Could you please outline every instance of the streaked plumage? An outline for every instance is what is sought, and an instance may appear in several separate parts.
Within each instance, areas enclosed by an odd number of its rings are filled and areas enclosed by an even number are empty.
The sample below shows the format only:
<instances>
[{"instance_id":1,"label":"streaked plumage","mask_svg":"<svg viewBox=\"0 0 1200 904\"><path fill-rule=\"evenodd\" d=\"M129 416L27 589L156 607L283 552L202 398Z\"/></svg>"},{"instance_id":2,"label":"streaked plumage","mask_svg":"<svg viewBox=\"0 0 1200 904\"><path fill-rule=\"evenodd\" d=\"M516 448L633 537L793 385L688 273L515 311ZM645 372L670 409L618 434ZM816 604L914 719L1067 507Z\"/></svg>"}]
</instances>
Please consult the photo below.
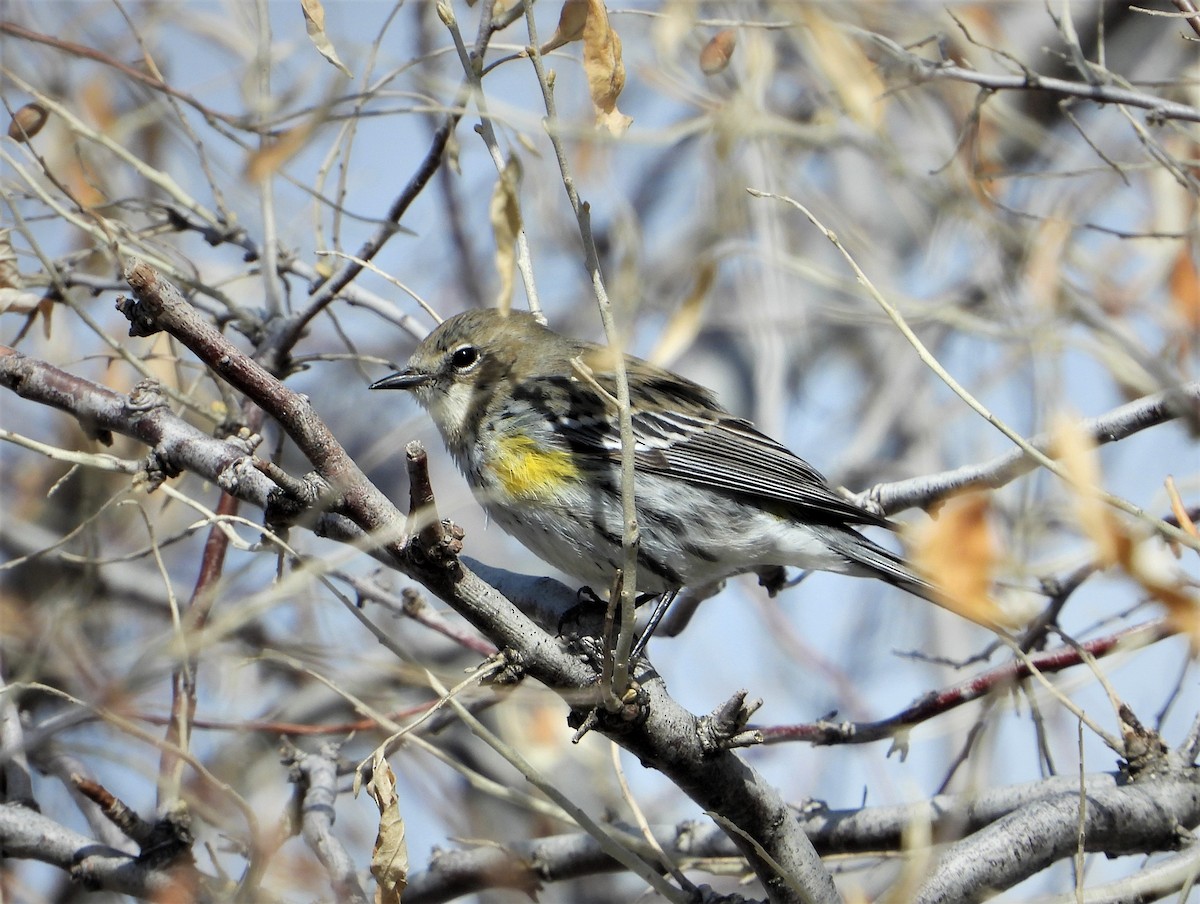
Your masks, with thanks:
<instances>
[{"instance_id":1,"label":"streaked plumage","mask_svg":"<svg viewBox=\"0 0 1200 904\"><path fill-rule=\"evenodd\" d=\"M406 388L428 410L477 497L496 522L546 561L601 592L608 588L621 557L620 450L610 349L554 334L528 314L476 310L446 320L421 343L402 372L377 382L372 388ZM844 498L814 468L749 423L726 412L704 387L642 360L626 355L636 447L636 508L641 535L638 590L659 593L769 566L783 565L876 577L928 599L934 589L898 556L857 533L855 526L887 526L887 521Z\"/></svg>"}]
</instances>

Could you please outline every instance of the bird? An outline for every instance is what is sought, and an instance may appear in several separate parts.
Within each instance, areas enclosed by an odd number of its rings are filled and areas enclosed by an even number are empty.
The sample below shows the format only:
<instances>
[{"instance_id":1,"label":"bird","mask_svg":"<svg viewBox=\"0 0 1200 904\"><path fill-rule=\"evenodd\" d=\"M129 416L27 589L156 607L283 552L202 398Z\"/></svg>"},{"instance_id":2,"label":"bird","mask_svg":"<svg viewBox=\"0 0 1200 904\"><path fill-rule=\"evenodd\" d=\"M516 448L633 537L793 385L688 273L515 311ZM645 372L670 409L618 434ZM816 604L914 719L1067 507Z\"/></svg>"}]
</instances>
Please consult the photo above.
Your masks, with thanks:
<instances>
[{"instance_id":1,"label":"bird","mask_svg":"<svg viewBox=\"0 0 1200 904\"><path fill-rule=\"evenodd\" d=\"M446 447L491 520L546 562L597 592L610 589L622 562L621 443L616 401L615 354L612 348L558 334L527 312L473 309L444 320L418 345L403 369L371 384L371 390L404 389L429 413ZM936 586L895 553L859 533L861 527L895 528L891 522L842 495L810 464L742 418L727 412L708 389L667 369L625 353L633 433L635 511L639 532L636 585L637 593L660 598L690 586L709 585L740 573L776 570L781 566L875 578L922 598L944 605Z\"/></svg>"}]
</instances>

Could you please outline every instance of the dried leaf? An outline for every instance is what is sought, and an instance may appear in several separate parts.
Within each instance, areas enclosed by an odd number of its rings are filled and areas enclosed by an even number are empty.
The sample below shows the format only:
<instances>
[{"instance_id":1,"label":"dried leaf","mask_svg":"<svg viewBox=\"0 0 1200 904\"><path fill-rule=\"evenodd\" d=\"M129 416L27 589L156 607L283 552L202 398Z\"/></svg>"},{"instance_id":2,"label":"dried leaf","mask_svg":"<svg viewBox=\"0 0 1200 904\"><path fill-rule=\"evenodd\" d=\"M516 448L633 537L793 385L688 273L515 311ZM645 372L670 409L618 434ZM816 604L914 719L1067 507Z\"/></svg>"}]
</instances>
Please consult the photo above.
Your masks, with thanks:
<instances>
[{"instance_id":1,"label":"dried leaf","mask_svg":"<svg viewBox=\"0 0 1200 904\"><path fill-rule=\"evenodd\" d=\"M589 87L589 93L595 109L597 126L606 128L615 135L623 135L632 122L632 118L622 115L615 105L625 83L625 71L622 60L620 39L609 23L607 11L602 0L565 0L555 32L539 51L544 54L575 40L583 40L583 64Z\"/></svg>"},{"instance_id":2,"label":"dried leaf","mask_svg":"<svg viewBox=\"0 0 1200 904\"><path fill-rule=\"evenodd\" d=\"M24 290L24 280L19 269L17 256L11 240L12 228L0 228L0 313L24 314L30 317L30 323L35 318L41 318L43 323L43 333L47 339L51 336L51 318L54 308L54 303L50 298L41 294Z\"/></svg>"},{"instance_id":3,"label":"dried leaf","mask_svg":"<svg viewBox=\"0 0 1200 904\"><path fill-rule=\"evenodd\" d=\"M314 130L314 124L312 120L302 123L283 133L276 139L251 153L247 160L244 173L247 180L254 182L260 182L270 177L305 146Z\"/></svg>"},{"instance_id":4,"label":"dried leaf","mask_svg":"<svg viewBox=\"0 0 1200 904\"><path fill-rule=\"evenodd\" d=\"M373 850L370 870L378 885L376 898L377 904L400 904L402 892L406 886L409 866L405 837L405 825L399 810L395 776L386 759L377 751L372 764L372 779L367 785L367 792L375 802L380 812L379 826Z\"/></svg>"},{"instance_id":5,"label":"dried leaf","mask_svg":"<svg viewBox=\"0 0 1200 904\"><path fill-rule=\"evenodd\" d=\"M648 360L666 367L686 350L694 342L700 331L704 302L710 291L718 269L712 259L706 259L699 268L692 291L670 318Z\"/></svg>"},{"instance_id":6,"label":"dried leaf","mask_svg":"<svg viewBox=\"0 0 1200 904\"><path fill-rule=\"evenodd\" d=\"M121 115L114 101L111 83L107 78L95 77L85 82L80 92L79 103L86 115L102 132L110 133L117 128Z\"/></svg>"},{"instance_id":7,"label":"dried leaf","mask_svg":"<svg viewBox=\"0 0 1200 904\"><path fill-rule=\"evenodd\" d=\"M511 310L516 262L516 241L522 225L519 202L519 187L522 171L518 158L512 155L507 162L494 188L489 209L490 218L496 241L495 261L501 284L496 303L498 309L506 313Z\"/></svg>"},{"instance_id":8,"label":"dried leaf","mask_svg":"<svg viewBox=\"0 0 1200 904\"><path fill-rule=\"evenodd\" d=\"M1200 651L1200 598L1188 590L1186 579L1159 541L1152 537L1135 537L1127 526L1119 520L1099 496L1100 472L1093 441L1079 427L1076 421L1064 419L1054 427L1054 453L1061 462L1075 494L1076 515L1084 531L1095 543L1097 560L1103 567L1118 566L1148 594L1165 606L1174 626L1189 637L1193 655Z\"/></svg>"},{"instance_id":9,"label":"dried leaf","mask_svg":"<svg viewBox=\"0 0 1200 904\"><path fill-rule=\"evenodd\" d=\"M673 59L677 58L685 44L690 42L697 29L697 5L691 0L663 0L658 5L657 14L652 21L650 36L652 40L655 52L659 59Z\"/></svg>"},{"instance_id":10,"label":"dried leaf","mask_svg":"<svg viewBox=\"0 0 1200 904\"><path fill-rule=\"evenodd\" d=\"M320 252L313 269L322 280L330 279L335 271L335 263L331 255L327 252Z\"/></svg>"},{"instance_id":11,"label":"dried leaf","mask_svg":"<svg viewBox=\"0 0 1200 904\"><path fill-rule=\"evenodd\" d=\"M601 0L588 0L588 9L582 33L584 70L587 76L590 96L595 109L597 126L606 128L616 136L622 136L632 122L632 118L623 115L616 106L616 101L624 87L626 75L622 59L620 38L610 26L606 8Z\"/></svg>"},{"instance_id":12,"label":"dried leaf","mask_svg":"<svg viewBox=\"0 0 1200 904\"><path fill-rule=\"evenodd\" d=\"M1176 487L1173 476L1168 475L1165 482L1165 486L1171 506L1172 512L1181 530L1193 537L1200 538L1200 530L1190 516Z\"/></svg>"},{"instance_id":13,"label":"dried leaf","mask_svg":"<svg viewBox=\"0 0 1200 904\"><path fill-rule=\"evenodd\" d=\"M1062 416L1053 428L1053 453L1060 461L1074 492L1074 507L1077 520L1085 533L1094 543L1098 562L1104 567L1120 564L1126 567L1132 548L1132 542L1127 532L1099 495L1101 476L1094 441L1080 427L1077 420Z\"/></svg>"},{"instance_id":14,"label":"dried leaf","mask_svg":"<svg viewBox=\"0 0 1200 904\"><path fill-rule=\"evenodd\" d=\"M353 77L352 73L341 61L325 29L325 12L321 0L301 0L301 4L307 33L314 46L323 57L348 77Z\"/></svg>"},{"instance_id":15,"label":"dried leaf","mask_svg":"<svg viewBox=\"0 0 1200 904\"><path fill-rule=\"evenodd\" d=\"M23 287L23 280L20 274L15 250L11 242L12 231L11 227L0 228L0 288L9 289L19 289Z\"/></svg>"},{"instance_id":16,"label":"dried leaf","mask_svg":"<svg viewBox=\"0 0 1200 904\"><path fill-rule=\"evenodd\" d=\"M1042 302L1048 309L1056 307L1061 292L1063 267L1065 259L1064 250L1073 232L1073 225L1064 219L1050 218L1041 224L1027 258L1025 268L1025 280L1032 298Z\"/></svg>"},{"instance_id":17,"label":"dried leaf","mask_svg":"<svg viewBox=\"0 0 1200 904\"><path fill-rule=\"evenodd\" d=\"M1176 567L1173 559L1155 539L1147 538L1133 545L1124 565L1127 572L1139 585L1142 589L1166 608L1169 620L1175 628L1188 637L1193 657L1200 652L1200 600L1195 593L1189 592L1184 574Z\"/></svg>"},{"instance_id":18,"label":"dried leaf","mask_svg":"<svg viewBox=\"0 0 1200 904\"><path fill-rule=\"evenodd\" d=\"M824 73L850 117L863 126L873 131L881 129L883 116L883 103L886 87L875 67L857 42L853 41L833 22L810 6L805 6L804 21L810 37L808 46L813 58Z\"/></svg>"},{"instance_id":19,"label":"dried leaf","mask_svg":"<svg viewBox=\"0 0 1200 904\"><path fill-rule=\"evenodd\" d=\"M1169 280L1169 288L1174 307L1187 327L1193 331L1200 330L1200 271L1187 246L1182 245L1173 265Z\"/></svg>"},{"instance_id":20,"label":"dried leaf","mask_svg":"<svg viewBox=\"0 0 1200 904\"><path fill-rule=\"evenodd\" d=\"M48 110L39 103L34 102L24 105L13 114L8 130L8 137L13 140L22 142L31 139L37 135L44 126L48 118Z\"/></svg>"},{"instance_id":21,"label":"dried leaf","mask_svg":"<svg viewBox=\"0 0 1200 904\"><path fill-rule=\"evenodd\" d=\"M546 54L568 43L578 40L582 37L585 24L588 17L591 0L565 0L563 5L555 32L540 49L540 54Z\"/></svg>"},{"instance_id":22,"label":"dried leaf","mask_svg":"<svg viewBox=\"0 0 1200 904\"><path fill-rule=\"evenodd\" d=\"M999 542L992 528L990 517L990 495L982 492L969 492L950 499L943 504L936 518L914 531L911 554L913 564L920 573L931 576L941 592L938 601L942 606L981 625L994 626L1011 623L1012 619L990 595L999 558Z\"/></svg>"},{"instance_id":23,"label":"dried leaf","mask_svg":"<svg viewBox=\"0 0 1200 904\"><path fill-rule=\"evenodd\" d=\"M43 314L48 315L52 308L51 301L40 294L15 288L0 287L0 313L21 314Z\"/></svg>"},{"instance_id":24,"label":"dried leaf","mask_svg":"<svg viewBox=\"0 0 1200 904\"><path fill-rule=\"evenodd\" d=\"M82 154L73 154L60 172L60 177L73 199L84 209L91 210L109 203L105 189L105 175L107 170L94 167L89 159Z\"/></svg>"},{"instance_id":25,"label":"dried leaf","mask_svg":"<svg viewBox=\"0 0 1200 904\"><path fill-rule=\"evenodd\" d=\"M727 68L736 45L736 32L732 29L725 29L720 31L709 40L701 51L699 57L700 70L707 76L715 75Z\"/></svg>"}]
</instances>

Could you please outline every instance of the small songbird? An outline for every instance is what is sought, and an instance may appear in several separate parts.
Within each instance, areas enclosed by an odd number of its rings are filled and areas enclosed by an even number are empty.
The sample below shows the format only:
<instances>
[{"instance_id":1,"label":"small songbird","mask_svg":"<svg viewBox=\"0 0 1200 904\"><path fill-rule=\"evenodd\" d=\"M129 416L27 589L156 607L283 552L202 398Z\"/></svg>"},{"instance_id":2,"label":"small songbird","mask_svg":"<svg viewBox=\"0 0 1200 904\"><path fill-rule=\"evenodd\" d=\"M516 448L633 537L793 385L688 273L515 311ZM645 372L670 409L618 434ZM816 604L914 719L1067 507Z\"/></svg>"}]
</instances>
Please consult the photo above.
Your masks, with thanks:
<instances>
[{"instance_id":1,"label":"small songbird","mask_svg":"<svg viewBox=\"0 0 1200 904\"><path fill-rule=\"evenodd\" d=\"M556 334L527 313L472 310L444 321L417 347L404 370L373 383L372 389L407 389L430 414L456 463L492 519L542 559L601 593L611 586L622 559L621 450L611 349ZM841 496L817 470L747 422L726 412L707 389L668 370L625 355L634 437L636 515L640 533L636 590L658 596L741 573L785 565L876 578L937 603L935 587L912 570L901 557L857 533L855 526L890 526L888 521Z\"/></svg>"}]
</instances>

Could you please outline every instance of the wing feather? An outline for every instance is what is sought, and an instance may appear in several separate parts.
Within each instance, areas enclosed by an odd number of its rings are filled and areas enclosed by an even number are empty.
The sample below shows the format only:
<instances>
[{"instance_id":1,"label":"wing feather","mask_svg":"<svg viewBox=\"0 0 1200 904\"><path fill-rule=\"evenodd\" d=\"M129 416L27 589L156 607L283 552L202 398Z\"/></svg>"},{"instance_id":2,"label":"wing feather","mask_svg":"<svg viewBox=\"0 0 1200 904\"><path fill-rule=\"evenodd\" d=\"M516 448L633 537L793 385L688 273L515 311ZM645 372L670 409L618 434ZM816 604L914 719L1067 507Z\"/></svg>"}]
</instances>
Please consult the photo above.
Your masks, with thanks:
<instances>
[{"instance_id":1,"label":"wing feather","mask_svg":"<svg viewBox=\"0 0 1200 904\"><path fill-rule=\"evenodd\" d=\"M821 523L887 525L887 520L861 508L838 493L816 469L782 445L754 428L749 422L726 415L714 417L708 424L696 423L692 416L669 412L651 412L634 417L635 438L639 440L635 461L639 469L705 486L709 486L783 506L802 519ZM664 446L644 443L647 422L664 421L687 429L677 430L675 440ZM652 434L660 432L661 427L651 427Z\"/></svg>"},{"instance_id":2,"label":"wing feather","mask_svg":"<svg viewBox=\"0 0 1200 904\"><path fill-rule=\"evenodd\" d=\"M641 471L737 494L761 502L766 508L782 508L802 520L833 525L852 524L890 526L888 521L841 496L816 469L747 421L728 414L706 388L635 358L627 358L635 405L634 427L636 467ZM619 430L607 418L592 416L585 405L558 419L559 435L573 453L584 458L595 456L598 464L618 461L620 454ZM576 393L581 389L577 380L557 377L558 392ZM596 370L593 378L615 396L612 373Z\"/></svg>"}]
</instances>

